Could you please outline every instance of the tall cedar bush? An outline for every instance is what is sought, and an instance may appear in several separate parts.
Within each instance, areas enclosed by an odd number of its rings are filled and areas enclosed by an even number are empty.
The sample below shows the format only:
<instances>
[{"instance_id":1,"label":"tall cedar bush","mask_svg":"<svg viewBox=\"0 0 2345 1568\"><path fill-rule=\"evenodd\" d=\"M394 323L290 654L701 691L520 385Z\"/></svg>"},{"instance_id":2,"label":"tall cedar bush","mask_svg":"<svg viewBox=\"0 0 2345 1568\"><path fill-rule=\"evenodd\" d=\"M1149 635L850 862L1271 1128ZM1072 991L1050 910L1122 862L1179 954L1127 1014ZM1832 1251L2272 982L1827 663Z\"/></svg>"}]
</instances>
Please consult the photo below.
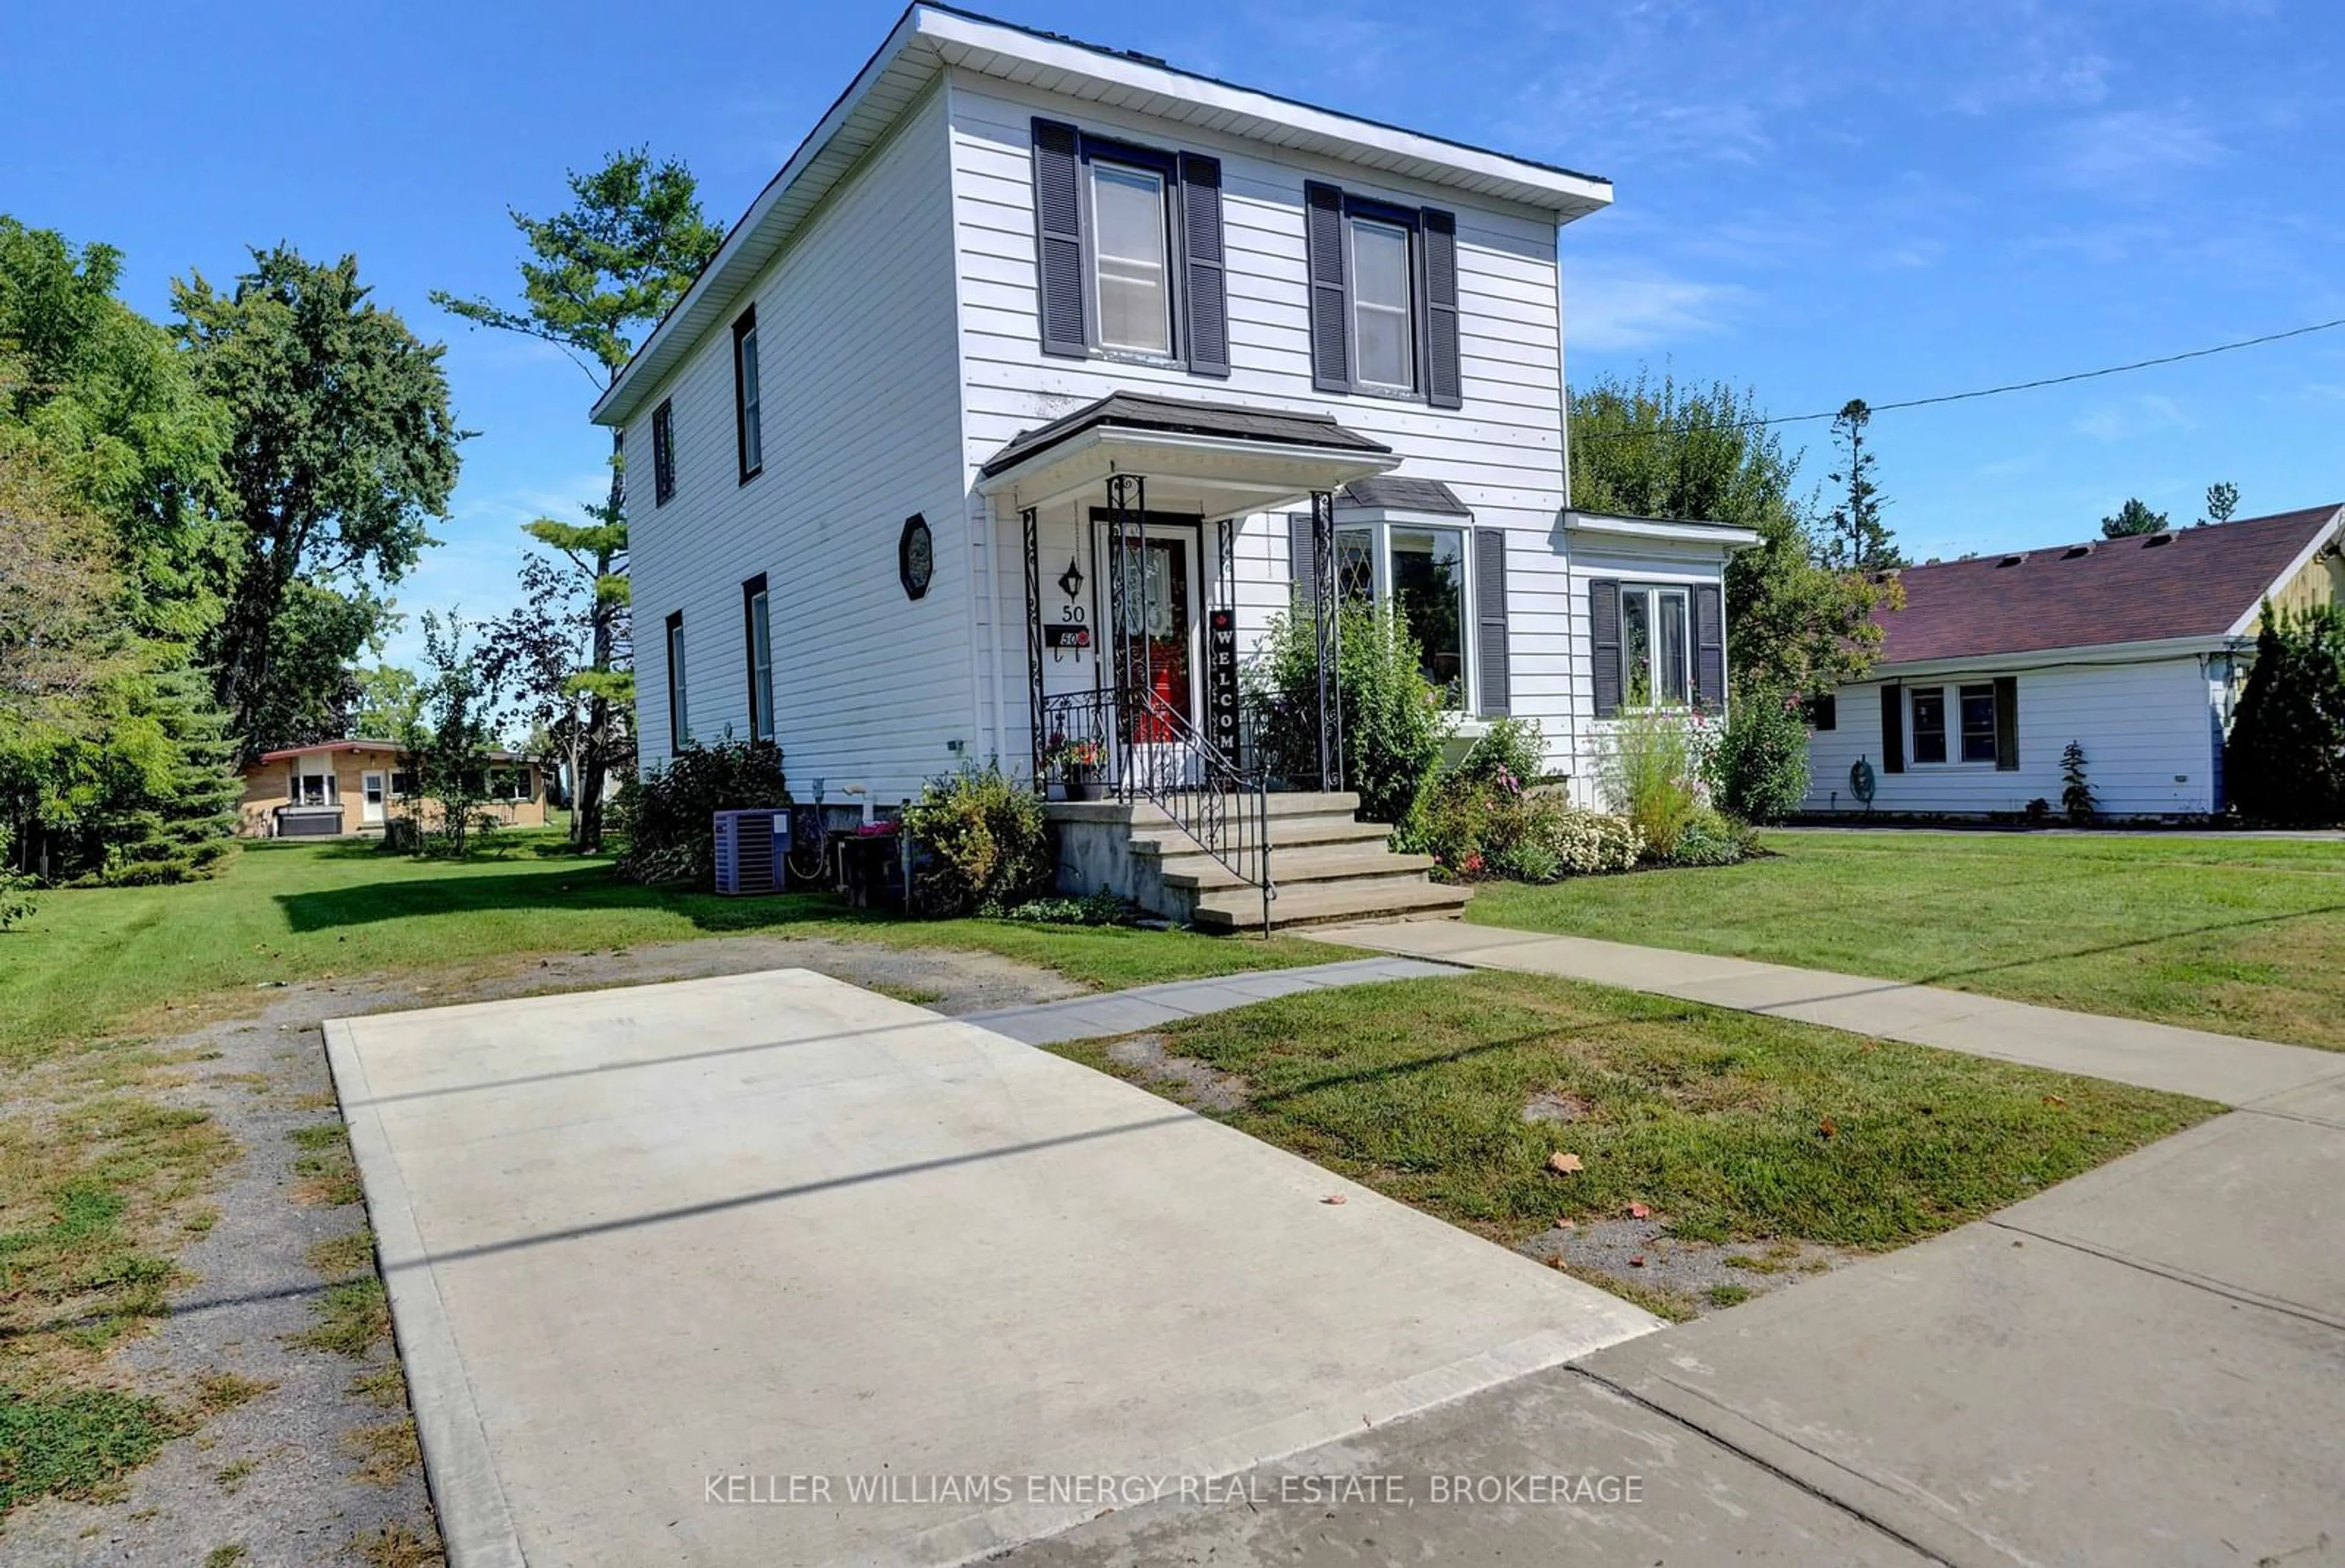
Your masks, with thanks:
<instances>
[{"instance_id":1,"label":"tall cedar bush","mask_svg":"<svg viewBox=\"0 0 2345 1568\"><path fill-rule=\"evenodd\" d=\"M617 862L616 873L622 879L646 884L687 883L705 889L715 886L715 813L787 805L781 748L768 739L706 744L686 744L667 764L623 786L617 805L621 825L630 840L627 851Z\"/></svg>"},{"instance_id":2,"label":"tall cedar bush","mask_svg":"<svg viewBox=\"0 0 2345 1568\"><path fill-rule=\"evenodd\" d=\"M1711 763L1711 785L1717 803L1727 812L1748 822L1772 823L1796 810L1807 793L1810 778L1807 729L1795 698L1781 690L1746 689L1741 692Z\"/></svg>"},{"instance_id":3,"label":"tall cedar bush","mask_svg":"<svg viewBox=\"0 0 2345 1568\"><path fill-rule=\"evenodd\" d=\"M2227 744L2226 784L2230 803L2249 818L2290 824L2345 822L2345 606L2325 604L2295 611L2279 610L2266 602L2253 666Z\"/></svg>"},{"instance_id":4,"label":"tall cedar bush","mask_svg":"<svg viewBox=\"0 0 2345 1568\"><path fill-rule=\"evenodd\" d=\"M1366 821L1401 823L1439 766L1448 721L1436 691L1424 677L1416 646L1396 614L1348 603L1341 609L1337 686L1340 691L1345 784L1361 795L1361 814ZM1310 610L1301 608L1274 617L1260 654L1246 672L1247 698L1262 764L1273 777L1300 782L1316 778L1319 724L1315 622Z\"/></svg>"}]
</instances>

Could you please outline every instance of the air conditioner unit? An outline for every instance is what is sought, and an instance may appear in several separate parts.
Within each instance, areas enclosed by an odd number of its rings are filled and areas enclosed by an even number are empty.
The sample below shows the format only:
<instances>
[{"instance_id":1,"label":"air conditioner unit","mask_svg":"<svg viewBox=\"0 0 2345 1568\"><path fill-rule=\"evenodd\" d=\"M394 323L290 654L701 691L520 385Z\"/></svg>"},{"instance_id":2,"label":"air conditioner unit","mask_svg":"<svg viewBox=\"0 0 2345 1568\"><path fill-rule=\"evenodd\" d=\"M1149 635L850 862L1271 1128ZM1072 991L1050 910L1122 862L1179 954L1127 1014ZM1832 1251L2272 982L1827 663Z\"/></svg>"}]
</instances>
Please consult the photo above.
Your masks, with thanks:
<instances>
[{"instance_id":1,"label":"air conditioner unit","mask_svg":"<svg viewBox=\"0 0 2345 1568\"><path fill-rule=\"evenodd\" d=\"M790 839L789 817L786 809L764 808L715 813L716 891L726 895L767 895L781 891Z\"/></svg>"}]
</instances>

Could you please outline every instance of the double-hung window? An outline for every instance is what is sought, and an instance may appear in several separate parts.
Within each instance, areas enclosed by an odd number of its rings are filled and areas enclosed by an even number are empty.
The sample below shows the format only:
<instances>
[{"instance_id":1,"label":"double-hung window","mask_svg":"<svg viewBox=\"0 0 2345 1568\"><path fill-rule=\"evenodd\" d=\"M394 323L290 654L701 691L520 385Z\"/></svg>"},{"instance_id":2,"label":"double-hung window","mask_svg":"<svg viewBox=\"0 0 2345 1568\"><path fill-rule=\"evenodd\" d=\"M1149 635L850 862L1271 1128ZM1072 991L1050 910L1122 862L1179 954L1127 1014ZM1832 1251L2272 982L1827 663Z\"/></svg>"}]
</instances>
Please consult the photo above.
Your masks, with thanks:
<instances>
[{"instance_id":1,"label":"double-hung window","mask_svg":"<svg viewBox=\"0 0 2345 1568\"><path fill-rule=\"evenodd\" d=\"M744 625L746 652L750 738L754 741L776 739L769 599L766 576L760 574L743 583Z\"/></svg>"},{"instance_id":2,"label":"double-hung window","mask_svg":"<svg viewBox=\"0 0 2345 1568\"><path fill-rule=\"evenodd\" d=\"M1413 300L1412 228L1355 214L1347 218L1351 268L1352 324L1355 337L1354 381L1358 389L1405 396L1416 393L1415 361L1416 311Z\"/></svg>"},{"instance_id":3,"label":"double-hung window","mask_svg":"<svg viewBox=\"0 0 2345 1568\"><path fill-rule=\"evenodd\" d=\"M733 331L739 482L745 484L762 470L762 442L758 331L756 309L753 306L736 321Z\"/></svg>"},{"instance_id":4,"label":"double-hung window","mask_svg":"<svg viewBox=\"0 0 2345 1568\"><path fill-rule=\"evenodd\" d=\"M1623 587L1620 598L1621 688L1627 706L1684 705L1690 702L1690 639L1688 593L1683 588L1629 584Z\"/></svg>"},{"instance_id":5,"label":"double-hung window","mask_svg":"<svg viewBox=\"0 0 2345 1568\"><path fill-rule=\"evenodd\" d=\"M1991 684L1968 684L1959 687L1960 754L1964 763L1994 763L1997 756L1997 736L1995 690Z\"/></svg>"},{"instance_id":6,"label":"double-hung window","mask_svg":"<svg viewBox=\"0 0 2345 1568\"><path fill-rule=\"evenodd\" d=\"M665 628L666 671L671 753L680 751L689 739L685 666L685 647L683 613L675 611L667 617Z\"/></svg>"},{"instance_id":7,"label":"double-hung window","mask_svg":"<svg viewBox=\"0 0 2345 1568\"><path fill-rule=\"evenodd\" d=\"M1090 164L1095 310L1099 346L1107 349L1163 357L1172 353L1171 270L1166 179L1158 170L1095 158Z\"/></svg>"},{"instance_id":8,"label":"double-hung window","mask_svg":"<svg viewBox=\"0 0 2345 1568\"><path fill-rule=\"evenodd\" d=\"M1945 690L1934 687L1915 689L1911 693L1913 756L1916 764L1944 764L1948 760Z\"/></svg>"}]
</instances>

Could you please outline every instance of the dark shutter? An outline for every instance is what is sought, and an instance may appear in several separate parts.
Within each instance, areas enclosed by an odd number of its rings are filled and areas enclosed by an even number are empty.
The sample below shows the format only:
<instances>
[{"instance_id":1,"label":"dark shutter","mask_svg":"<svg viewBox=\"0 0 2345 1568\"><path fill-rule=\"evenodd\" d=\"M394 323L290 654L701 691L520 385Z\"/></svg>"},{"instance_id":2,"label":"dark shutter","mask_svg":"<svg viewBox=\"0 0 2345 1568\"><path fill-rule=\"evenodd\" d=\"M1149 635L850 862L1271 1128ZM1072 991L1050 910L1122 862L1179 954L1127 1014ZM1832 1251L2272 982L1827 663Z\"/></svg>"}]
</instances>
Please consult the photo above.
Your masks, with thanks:
<instances>
[{"instance_id":1,"label":"dark shutter","mask_svg":"<svg viewBox=\"0 0 2345 1568\"><path fill-rule=\"evenodd\" d=\"M1183 209L1183 297L1188 368L1193 373L1225 377L1230 371L1221 166L1216 157L1183 151L1179 162Z\"/></svg>"},{"instance_id":2,"label":"dark shutter","mask_svg":"<svg viewBox=\"0 0 2345 1568\"><path fill-rule=\"evenodd\" d=\"M1904 728L1902 688L1894 683L1881 686L1883 772L1900 773L1904 772Z\"/></svg>"},{"instance_id":3,"label":"dark shutter","mask_svg":"<svg viewBox=\"0 0 2345 1568\"><path fill-rule=\"evenodd\" d=\"M1452 410L1462 406L1462 379L1455 214L1426 207L1421 213L1422 248L1424 259L1426 386L1429 406Z\"/></svg>"},{"instance_id":4,"label":"dark shutter","mask_svg":"<svg viewBox=\"0 0 2345 1568\"><path fill-rule=\"evenodd\" d=\"M1314 598L1315 579L1315 550L1312 515L1308 512L1288 513L1290 540L1291 588L1294 594L1309 601Z\"/></svg>"},{"instance_id":5,"label":"dark shutter","mask_svg":"<svg viewBox=\"0 0 2345 1568\"><path fill-rule=\"evenodd\" d=\"M1611 718L1620 709L1622 699L1620 582L1617 580L1595 580L1589 583L1589 615L1593 668L1594 717Z\"/></svg>"},{"instance_id":6,"label":"dark shutter","mask_svg":"<svg viewBox=\"0 0 2345 1568\"><path fill-rule=\"evenodd\" d=\"M1074 126L1037 117L1032 121L1033 154L1037 225L1041 347L1046 354L1083 357L1089 353L1084 303L1082 222L1080 195L1079 135Z\"/></svg>"},{"instance_id":7,"label":"dark shutter","mask_svg":"<svg viewBox=\"0 0 2345 1568\"><path fill-rule=\"evenodd\" d=\"M1717 584L1697 585L1693 596L1695 654L1694 664L1694 698L1697 708L1709 712L1724 712L1728 698L1722 612L1722 588Z\"/></svg>"},{"instance_id":8,"label":"dark shutter","mask_svg":"<svg viewBox=\"0 0 2345 1568\"><path fill-rule=\"evenodd\" d=\"M1996 678L1994 683L1994 705L1996 753L1995 767L1999 771L2017 771L2020 765L2017 730L2016 678L2008 676Z\"/></svg>"},{"instance_id":9,"label":"dark shutter","mask_svg":"<svg viewBox=\"0 0 2345 1568\"><path fill-rule=\"evenodd\" d=\"M1312 181L1304 187L1313 380L1316 389L1346 394L1351 389L1348 341L1348 295L1345 256L1343 196L1337 187Z\"/></svg>"},{"instance_id":10,"label":"dark shutter","mask_svg":"<svg viewBox=\"0 0 2345 1568\"><path fill-rule=\"evenodd\" d=\"M1501 716L1510 713L1506 547L1506 536L1503 529L1479 529L1474 533L1477 649L1478 662L1479 713L1484 716Z\"/></svg>"}]
</instances>

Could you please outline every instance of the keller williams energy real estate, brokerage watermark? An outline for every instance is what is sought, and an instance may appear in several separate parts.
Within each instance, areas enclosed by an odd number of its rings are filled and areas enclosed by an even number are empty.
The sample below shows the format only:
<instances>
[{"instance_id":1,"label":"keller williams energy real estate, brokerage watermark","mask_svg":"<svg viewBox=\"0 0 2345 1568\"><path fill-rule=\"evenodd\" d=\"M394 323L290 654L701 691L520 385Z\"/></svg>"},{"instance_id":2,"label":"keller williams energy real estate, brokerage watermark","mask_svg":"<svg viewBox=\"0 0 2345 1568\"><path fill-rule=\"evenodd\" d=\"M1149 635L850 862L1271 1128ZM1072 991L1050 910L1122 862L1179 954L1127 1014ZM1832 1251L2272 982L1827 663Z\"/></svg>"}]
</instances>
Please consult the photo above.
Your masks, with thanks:
<instances>
[{"instance_id":1,"label":"keller williams energy real estate, brokerage watermark","mask_svg":"<svg viewBox=\"0 0 2345 1568\"><path fill-rule=\"evenodd\" d=\"M1152 1475L965 1473L921 1474L887 1472L837 1475L808 1473L720 1473L704 1477L704 1502L736 1506L1006 1506L1023 1503L1122 1509L1167 1499L1201 1506L1566 1506L1637 1505L1644 1501L1643 1475L1606 1473L1359 1473L1215 1476L1187 1474Z\"/></svg>"}]
</instances>

